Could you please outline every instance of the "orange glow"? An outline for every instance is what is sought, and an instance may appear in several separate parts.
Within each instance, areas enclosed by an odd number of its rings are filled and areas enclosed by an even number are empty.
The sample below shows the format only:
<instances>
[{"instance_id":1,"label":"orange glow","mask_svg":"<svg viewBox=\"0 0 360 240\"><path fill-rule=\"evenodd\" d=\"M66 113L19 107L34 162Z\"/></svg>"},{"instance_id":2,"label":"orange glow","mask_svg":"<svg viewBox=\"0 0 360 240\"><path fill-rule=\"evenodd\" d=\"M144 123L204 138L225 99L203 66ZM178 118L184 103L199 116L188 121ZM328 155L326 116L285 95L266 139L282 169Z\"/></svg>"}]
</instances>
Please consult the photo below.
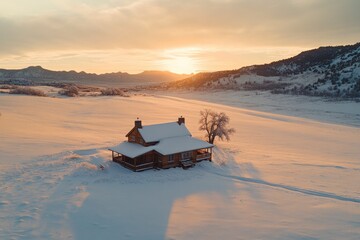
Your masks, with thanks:
<instances>
[{"instance_id":1,"label":"orange glow","mask_svg":"<svg viewBox=\"0 0 360 240\"><path fill-rule=\"evenodd\" d=\"M170 49L165 51L163 55L164 59L160 61L161 68L172 72L181 74L186 73L196 73L199 68L198 62L196 59L196 54L198 54L200 50L201 49L195 48L179 48L177 49Z\"/></svg>"},{"instance_id":2,"label":"orange glow","mask_svg":"<svg viewBox=\"0 0 360 240\"><path fill-rule=\"evenodd\" d=\"M157 70L184 73L210 72L235 69L256 64L263 64L294 56L302 51L323 46L353 44L360 39L358 28L357 0L327 2L323 0L289 0L263 7L263 1L235 1L231 0L189 1L185 4L179 1L143 0L39 0L35 1L23 0L13 0L0 2L0 29L4 36L0 41L0 68L17 69L40 65L47 69L85 71L91 73L102 73L117 72L140 73L145 70Z\"/></svg>"},{"instance_id":3,"label":"orange glow","mask_svg":"<svg viewBox=\"0 0 360 240\"><path fill-rule=\"evenodd\" d=\"M165 61L164 64L164 69L165 69L172 72L181 74L186 73L195 73L196 71L196 65L194 60L188 57L176 57L176 58L169 60Z\"/></svg>"},{"instance_id":4,"label":"orange glow","mask_svg":"<svg viewBox=\"0 0 360 240\"><path fill-rule=\"evenodd\" d=\"M172 237L178 237L185 233L182 231L186 228L185 232L189 232L196 231L196 229L203 228L209 221L216 221L217 217L216 214L217 204L224 204L225 206L224 200L219 194L215 193L208 193L206 194L194 194L181 199L176 200L173 205L172 209L170 213L168 227L166 235ZM182 225L182 229L177 227ZM184 211L185 208L189 211ZM175 229L173 226L177 226Z\"/></svg>"}]
</instances>

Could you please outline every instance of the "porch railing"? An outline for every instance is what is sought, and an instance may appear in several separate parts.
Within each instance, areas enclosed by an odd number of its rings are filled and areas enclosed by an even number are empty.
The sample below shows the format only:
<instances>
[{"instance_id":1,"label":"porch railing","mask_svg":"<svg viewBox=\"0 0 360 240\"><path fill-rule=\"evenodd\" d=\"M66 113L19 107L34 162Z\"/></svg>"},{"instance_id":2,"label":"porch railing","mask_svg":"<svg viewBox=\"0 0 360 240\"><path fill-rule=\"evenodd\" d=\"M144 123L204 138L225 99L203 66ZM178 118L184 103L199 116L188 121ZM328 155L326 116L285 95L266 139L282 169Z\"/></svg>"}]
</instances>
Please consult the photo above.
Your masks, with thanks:
<instances>
[{"instance_id":1,"label":"porch railing","mask_svg":"<svg viewBox=\"0 0 360 240\"><path fill-rule=\"evenodd\" d=\"M144 170L153 168L154 166L153 162L146 163L135 165L134 165L123 160L122 157L115 157L114 156L113 161L118 163L125 167L134 171L142 171Z\"/></svg>"},{"instance_id":2,"label":"porch railing","mask_svg":"<svg viewBox=\"0 0 360 240\"><path fill-rule=\"evenodd\" d=\"M114 162L118 162L119 163L123 160L122 156L117 156L115 157L114 155L113 160Z\"/></svg>"},{"instance_id":3,"label":"porch railing","mask_svg":"<svg viewBox=\"0 0 360 240\"><path fill-rule=\"evenodd\" d=\"M209 160L211 159L211 153L203 153L201 154L197 154L196 157L196 161Z\"/></svg>"}]
</instances>

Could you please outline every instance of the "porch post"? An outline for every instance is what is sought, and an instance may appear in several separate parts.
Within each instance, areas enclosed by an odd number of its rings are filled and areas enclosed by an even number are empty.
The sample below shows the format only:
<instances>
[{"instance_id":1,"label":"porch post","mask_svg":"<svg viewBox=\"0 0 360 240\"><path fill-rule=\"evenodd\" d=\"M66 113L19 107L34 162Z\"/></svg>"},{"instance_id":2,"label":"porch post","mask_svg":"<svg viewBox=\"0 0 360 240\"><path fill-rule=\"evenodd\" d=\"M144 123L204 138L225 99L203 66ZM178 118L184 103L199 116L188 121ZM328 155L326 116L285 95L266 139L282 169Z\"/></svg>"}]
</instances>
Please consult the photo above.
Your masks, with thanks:
<instances>
[{"instance_id":1,"label":"porch post","mask_svg":"<svg viewBox=\"0 0 360 240\"><path fill-rule=\"evenodd\" d=\"M211 163L212 159L212 148L208 149L210 150L210 156L209 160Z\"/></svg>"}]
</instances>

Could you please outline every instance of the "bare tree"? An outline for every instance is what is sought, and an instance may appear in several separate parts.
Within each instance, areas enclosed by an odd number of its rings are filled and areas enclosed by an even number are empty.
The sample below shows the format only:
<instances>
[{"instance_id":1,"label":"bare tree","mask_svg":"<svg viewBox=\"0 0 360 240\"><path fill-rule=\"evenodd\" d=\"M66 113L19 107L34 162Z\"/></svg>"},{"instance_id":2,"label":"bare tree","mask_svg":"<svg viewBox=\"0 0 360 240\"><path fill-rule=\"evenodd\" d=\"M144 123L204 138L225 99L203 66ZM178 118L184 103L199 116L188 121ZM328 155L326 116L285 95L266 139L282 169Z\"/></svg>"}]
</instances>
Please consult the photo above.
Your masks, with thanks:
<instances>
[{"instance_id":1,"label":"bare tree","mask_svg":"<svg viewBox=\"0 0 360 240\"><path fill-rule=\"evenodd\" d=\"M230 135L234 133L236 129L232 128L228 128L227 125L229 124L230 118L223 112L218 113L209 109L205 109L202 111L200 111L199 130L207 131L205 136L209 139L208 140L209 143L213 144L216 137L217 137L221 140L225 140L229 141L230 139Z\"/></svg>"}]
</instances>

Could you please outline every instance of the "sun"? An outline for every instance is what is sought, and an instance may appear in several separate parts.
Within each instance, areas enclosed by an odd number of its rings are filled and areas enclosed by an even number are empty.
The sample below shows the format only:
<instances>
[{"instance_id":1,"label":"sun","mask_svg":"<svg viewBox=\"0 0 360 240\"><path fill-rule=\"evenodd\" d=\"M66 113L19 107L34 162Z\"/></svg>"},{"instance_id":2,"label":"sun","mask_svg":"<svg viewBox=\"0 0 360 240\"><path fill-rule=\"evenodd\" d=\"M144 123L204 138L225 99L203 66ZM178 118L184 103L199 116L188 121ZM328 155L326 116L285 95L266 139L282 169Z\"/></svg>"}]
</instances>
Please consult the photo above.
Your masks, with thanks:
<instances>
[{"instance_id":1,"label":"sun","mask_svg":"<svg viewBox=\"0 0 360 240\"><path fill-rule=\"evenodd\" d=\"M166 61L164 67L169 71L180 74L187 74L196 72L196 69L194 60L189 57L176 57L176 58L169 60Z\"/></svg>"},{"instance_id":2,"label":"sun","mask_svg":"<svg viewBox=\"0 0 360 240\"><path fill-rule=\"evenodd\" d=\"M198 67L198 62L196 59L196 54L197 50L192 48L188 48L184 49L175 49L169 50L164 53L164 57L161 61L162 68L169 71L180 74L185 74L196 73L199 66Z\"/></svg>"}]
</instances>

